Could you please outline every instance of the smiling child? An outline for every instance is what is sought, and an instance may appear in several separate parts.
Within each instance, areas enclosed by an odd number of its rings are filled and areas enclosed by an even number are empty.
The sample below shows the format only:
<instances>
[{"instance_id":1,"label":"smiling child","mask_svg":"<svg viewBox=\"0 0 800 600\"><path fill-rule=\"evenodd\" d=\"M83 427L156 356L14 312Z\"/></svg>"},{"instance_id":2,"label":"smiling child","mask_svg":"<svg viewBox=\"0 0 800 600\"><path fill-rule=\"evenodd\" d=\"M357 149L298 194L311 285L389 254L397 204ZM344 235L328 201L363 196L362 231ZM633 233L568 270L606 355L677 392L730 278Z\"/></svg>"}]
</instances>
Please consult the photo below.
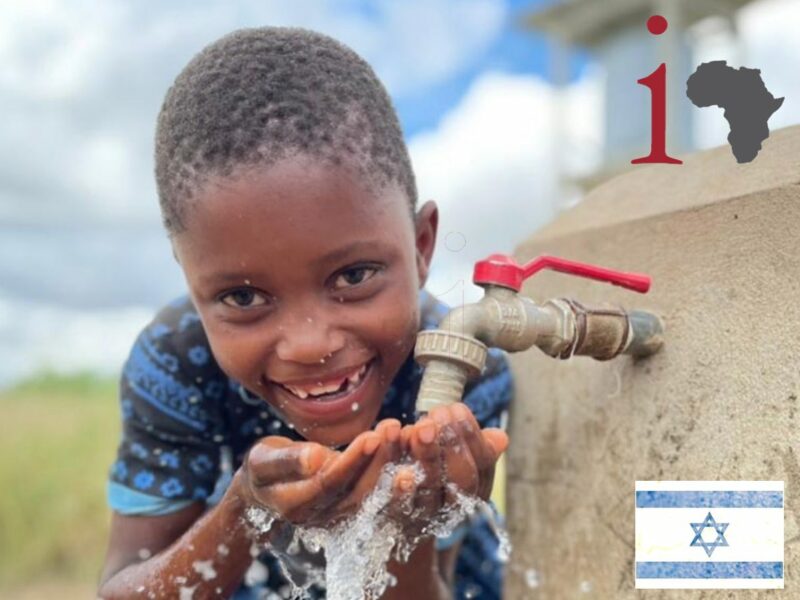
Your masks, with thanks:
<instances>
[{"instance_id":1,"label":"smiling child","mask_svg":"<svg viewBox=\"0 0 800 600\"><path fill-rule=\"evenodd\" d=\"M186 66L166 95L156 132L156 175L164 223L190 292L163 308L137 339L122 372L120 395L124 431L107 490L113 514L109 548L99 592L102 598L253 597L284 590L287 582L270 549L279 549L295 525L323 526L355 513L387 463L419 462L426 477L418 483L410 466L398 469L388 509L408 532L416 532L454 498L448 484L488 500L496 462L509 440L497 426L511 398L511 380L502 354L491 351L484 375L468 385L463 404L437 409L415 422L414 406L422 371L412 359L418 330L435 327L448 309L423 290L436 240L438 213L433 201L417 207L416 184L400 127L388 95L368 64L346 47L323 35L298 29L264 28L236 31L205 48ZM485 521L474 518L448 539L424 538L407 563L389 562L397 583L383 598L500 598L501 565L495 555L497 545ZM268 533L256 533L242 517L251 506L264 507L278 517ZM257 578L241 585L255 554L266 567ZM411 504L413 512L393 510Z\"/></svg>"}]
</instances>

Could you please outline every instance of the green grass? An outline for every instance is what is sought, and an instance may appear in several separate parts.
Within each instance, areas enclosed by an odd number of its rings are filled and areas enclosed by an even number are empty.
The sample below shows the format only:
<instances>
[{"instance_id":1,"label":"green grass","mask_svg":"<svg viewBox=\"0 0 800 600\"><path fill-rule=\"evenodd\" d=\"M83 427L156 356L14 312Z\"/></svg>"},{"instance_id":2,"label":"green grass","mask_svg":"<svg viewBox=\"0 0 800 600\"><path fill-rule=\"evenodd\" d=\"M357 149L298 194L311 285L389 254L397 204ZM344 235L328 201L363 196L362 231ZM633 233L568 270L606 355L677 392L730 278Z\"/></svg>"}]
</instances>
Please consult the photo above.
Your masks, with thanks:
<instances>
[{"instance_id":1,"label":"green grass","mask_svg":"<svg viewBox=\"0 0 800 600\"><path fill-rule=\"evenodd\" d=\"M116 380L108 378L102 379L89 374L66 376L45 373L0 392L0 563L0 597L5 596L3 589L19 589L38 581L55 580L92 584L101 566L107 539L109 512L105 502L106 473L114 457L119 434L119 423Z\"/></svg>"}]
</instances>

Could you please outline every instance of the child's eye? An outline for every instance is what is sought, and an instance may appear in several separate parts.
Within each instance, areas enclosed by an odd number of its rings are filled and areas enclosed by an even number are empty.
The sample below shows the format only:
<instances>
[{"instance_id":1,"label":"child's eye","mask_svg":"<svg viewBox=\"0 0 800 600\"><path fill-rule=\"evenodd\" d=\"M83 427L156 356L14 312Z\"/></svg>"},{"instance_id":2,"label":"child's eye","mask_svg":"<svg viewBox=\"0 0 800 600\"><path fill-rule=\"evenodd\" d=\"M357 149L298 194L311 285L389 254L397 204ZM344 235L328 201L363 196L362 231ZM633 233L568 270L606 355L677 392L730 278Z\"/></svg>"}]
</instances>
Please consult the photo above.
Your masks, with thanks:
<instances>
[{"instance_id":1,"label":"child's eye","mask_svg":"<svg viewBox=\"0 0 800 600\"><path fill-rule=\"evenodd\" d=\"M220 297L220 301L228 306L235 308L252 308L256 306L266 305L266 301L262 295L249 288L240 288L227 293Z\"/></svg>"},{"instance_id":2,"label":"child's eye","mask_svg":"<svg viewBox=\"0 0 800 600\"><path fill-rule=\"evenodd\" d=\"M336 276L333 286L334 290L340 290L361 284L370 279L380 270L376 267L366 266L360 266L346 269Z\"/></svg>"}]
</instances>

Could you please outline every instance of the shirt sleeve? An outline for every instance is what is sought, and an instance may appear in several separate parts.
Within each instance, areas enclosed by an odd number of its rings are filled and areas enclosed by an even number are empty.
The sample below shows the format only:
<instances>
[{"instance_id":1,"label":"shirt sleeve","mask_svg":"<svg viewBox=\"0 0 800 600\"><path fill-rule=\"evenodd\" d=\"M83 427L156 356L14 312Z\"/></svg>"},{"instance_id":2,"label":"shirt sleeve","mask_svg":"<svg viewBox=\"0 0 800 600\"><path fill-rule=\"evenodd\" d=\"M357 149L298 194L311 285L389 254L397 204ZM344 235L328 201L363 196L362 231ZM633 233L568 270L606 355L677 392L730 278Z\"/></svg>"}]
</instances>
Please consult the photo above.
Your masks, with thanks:
<instances>
[{"instance_id":1,"label":"shirt sleeve","mask_svg":"<svg viewBox=\"0 0 800 600\"><path fill-rule=\"evenodd\" d=\"M121 374L119 392L122 422L122 437L109 475L107 499L111 509L125 515L158 515L173 512L197 501L204 501L213 491L220 469L220 444L223 424L219 404L226 388L212 357L198 317L189 302L172 305L161 311L136 339Z\"/></svg>"}]
</instances>

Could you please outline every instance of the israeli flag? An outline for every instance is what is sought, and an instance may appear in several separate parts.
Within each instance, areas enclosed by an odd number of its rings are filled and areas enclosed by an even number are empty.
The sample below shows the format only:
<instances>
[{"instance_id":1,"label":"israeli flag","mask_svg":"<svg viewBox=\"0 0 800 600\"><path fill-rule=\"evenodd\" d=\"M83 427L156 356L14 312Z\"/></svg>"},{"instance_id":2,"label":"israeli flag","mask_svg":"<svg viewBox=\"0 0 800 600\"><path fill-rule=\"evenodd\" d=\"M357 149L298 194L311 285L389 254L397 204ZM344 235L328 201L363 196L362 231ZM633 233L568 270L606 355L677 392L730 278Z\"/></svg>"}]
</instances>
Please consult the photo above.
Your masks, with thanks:
<instances>
[{"instance_id":1,"label":"israeli flag","mask_svg":"<svg viewBox=\"0 0 800 600\"><path fill-rule=\"evenodd\" d=\"M653 589L751 589L784 588L784 483L779 481L637 481L635 489L635 587Z\"/></svg>"}]
</instances>

